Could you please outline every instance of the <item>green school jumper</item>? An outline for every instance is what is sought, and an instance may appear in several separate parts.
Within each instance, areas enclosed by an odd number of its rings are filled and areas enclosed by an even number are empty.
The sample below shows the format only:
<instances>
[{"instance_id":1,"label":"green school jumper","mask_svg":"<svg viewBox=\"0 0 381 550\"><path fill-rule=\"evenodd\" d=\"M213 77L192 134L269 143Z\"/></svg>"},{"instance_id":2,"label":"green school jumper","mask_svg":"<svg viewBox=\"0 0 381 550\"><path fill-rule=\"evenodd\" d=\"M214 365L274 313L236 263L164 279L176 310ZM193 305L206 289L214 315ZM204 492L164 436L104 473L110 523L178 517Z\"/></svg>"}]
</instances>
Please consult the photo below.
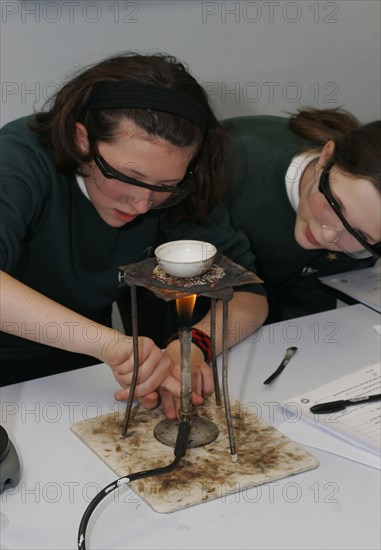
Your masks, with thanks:
<instances>
[{"instance_id":1,"label":"green school jumper","mask_svg":"<svg viewBox=\"0 0 381 550\"><path fill-rule=\"evenodd\" d=\"M109 227L100 217L91 203L81 190L74 175L70 176L58 172L51 154L38 142L36 134L27 127L34 118L26 117L5 125L0 131L0 268L32 288L94 321L110 325L112 303L120 298L128 290L118 266L141 261L152 255L159 242L184 238L201 239L215 244L221 252L250 270L254 270L254 258L245 235L230 227L228 213L222 208L217 210L207 226L168 223L164 211L151 211L120 228ZM0 332L0 364L8 368L2 370L2 384L69 369L82 365L75 361L75 354L61 351L38 343L42 335L57 341L75 327L60 326L52 319L42 327L38 322L32 327L23 327L33 340L29 340ZM262 285L254 285L247 290L263 293ZM95 359L84 356L84 364L96 363ZM12 334L12 323L18 323L16 319L9 323L7 329ZM152 317L151 311L143 311L144 316ZM96 338L91 331L84 338ZM155 324L160 325L164 322L158 317Z\"/></svg>"}]
</instances>

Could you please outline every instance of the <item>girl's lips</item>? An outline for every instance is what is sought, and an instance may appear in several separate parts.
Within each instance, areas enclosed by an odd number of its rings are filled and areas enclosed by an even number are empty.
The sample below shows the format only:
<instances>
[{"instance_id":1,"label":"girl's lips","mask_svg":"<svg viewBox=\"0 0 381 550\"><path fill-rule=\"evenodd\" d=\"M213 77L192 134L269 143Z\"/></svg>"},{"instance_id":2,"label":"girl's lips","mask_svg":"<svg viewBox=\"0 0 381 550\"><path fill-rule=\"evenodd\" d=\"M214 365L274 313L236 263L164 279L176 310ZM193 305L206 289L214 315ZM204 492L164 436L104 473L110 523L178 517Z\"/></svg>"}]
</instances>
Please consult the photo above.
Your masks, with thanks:
<instances>
[{"instance_id":1,"label":"girl's lips","mask_svg":"<svg viewBox=\"0 0 381 550\"><path fill-rule=\"evenodd\" d=\"M306 228L305 234L308 241L313 245L319 247L321 247L321 244L317 241L312 233L309 225L307 225Z\"/></svg>"},{"instance_id":2,"label":"girl's lips","mask_svg":"<svg viewBox=\"0 0 381 550\"><path fill-rule=\"evenodd\" d=\"M116 217L121 221L126 222L130 222L134 220L137 216L128 214L117 209L115 209L113 210Z\"/></svg>"}]
</instances>

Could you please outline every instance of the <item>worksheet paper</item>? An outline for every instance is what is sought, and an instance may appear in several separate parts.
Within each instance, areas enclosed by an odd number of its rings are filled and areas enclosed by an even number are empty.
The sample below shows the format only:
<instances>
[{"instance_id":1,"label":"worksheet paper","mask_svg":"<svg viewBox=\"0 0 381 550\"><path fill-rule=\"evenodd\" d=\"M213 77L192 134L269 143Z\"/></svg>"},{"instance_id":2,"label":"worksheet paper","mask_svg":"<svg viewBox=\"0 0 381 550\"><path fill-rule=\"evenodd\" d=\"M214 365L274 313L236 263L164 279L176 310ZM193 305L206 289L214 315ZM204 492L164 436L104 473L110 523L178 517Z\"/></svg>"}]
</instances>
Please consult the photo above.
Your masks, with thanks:
<instances>
[{"instance_id":1,"label":"worksheet paper","mask_svg":"<svg viewBox=\"0 0 381 550\"><path fill-rule=\"evenodd\" d=\"M330 287L335 289L372 308L381 313L381 263L377 262L373 267L337 274L333 276L323 277L318 280Z\"/></svg>"},{"instance_id":2,"label":"worksheet paper","mask_svg":"<svg viewBox=\"0 0 381 550\"><path fill-rule=\"evenodd\" d=\"M315 404L381 393L381 362L368 366L311 391L288 400L282 403L283 417L288 419L278 429L300 443L325 450L368 465L380 469L381 431L381 401L375 401L361 404L349 405L344 410L333 413L321 414L312 414L309 408Z\"/></svg>"}]
</instances>

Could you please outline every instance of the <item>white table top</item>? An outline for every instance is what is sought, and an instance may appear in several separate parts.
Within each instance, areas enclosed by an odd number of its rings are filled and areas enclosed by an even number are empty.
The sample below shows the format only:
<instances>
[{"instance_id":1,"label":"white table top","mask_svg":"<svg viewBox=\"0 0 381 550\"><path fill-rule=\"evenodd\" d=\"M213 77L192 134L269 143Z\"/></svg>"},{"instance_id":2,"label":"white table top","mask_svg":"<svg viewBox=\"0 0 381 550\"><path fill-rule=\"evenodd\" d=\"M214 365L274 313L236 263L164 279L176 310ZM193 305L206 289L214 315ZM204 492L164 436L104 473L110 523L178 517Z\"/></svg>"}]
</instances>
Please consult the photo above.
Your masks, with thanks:
<instances>
[{"instance_id":1,"label":"white table top","mask_svg":"<svg viewBox=\"0 0 381 550\"><path fill-rule=\"evenodd\" d=\"M156 513L127 487L102 502L92 517L87 532L87 549L218 549L376 549L380 548L380 471L325 452L308 449L321 462L317 469L170 514ZM1 388L1 424L5 427L21 458L23 473L19 485L1 494L0 548L66 550L76 548L78 526L85 509L97 491L115 479L116 475L70 431L69 426L74 422L119 410L122 406L114 401L113 394L118 388L110 369L103 364ZM362 305L355 305L320 314L266 326L258 333L235 347L229 354L229 386L231 395L278 427L284 420L277 404L369 364L380 361L380 337L372 327L381 321L376 312ZM289 345L297 345L298 352L278 379L268 387L262 383L277 366Z\"/></svg>"}]
</instances>

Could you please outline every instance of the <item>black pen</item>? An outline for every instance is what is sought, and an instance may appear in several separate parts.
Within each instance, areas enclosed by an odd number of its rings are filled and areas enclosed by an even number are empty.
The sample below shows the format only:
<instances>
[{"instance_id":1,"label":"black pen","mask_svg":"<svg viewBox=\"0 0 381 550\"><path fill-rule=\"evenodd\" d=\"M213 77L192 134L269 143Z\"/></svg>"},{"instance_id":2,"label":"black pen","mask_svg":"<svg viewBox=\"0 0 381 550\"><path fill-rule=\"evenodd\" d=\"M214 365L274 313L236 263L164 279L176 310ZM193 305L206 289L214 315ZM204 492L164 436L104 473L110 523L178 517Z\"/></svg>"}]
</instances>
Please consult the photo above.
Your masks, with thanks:
<instances>
[{"instance_id":1,"label":"black pen","mask_svg":"<svg viewBox=\"0 0 381 550\"><path fill-rule=\"evenodd\" d=\"M311 412L316 414L329 413L344 410L347 406L352 405L360 404L372 401L376 401L381 399L381 394L373 394L375 395L364 396L351 398L344 400L340 400L313 405L310 409Z\"/></svg>"}]
</instances>

